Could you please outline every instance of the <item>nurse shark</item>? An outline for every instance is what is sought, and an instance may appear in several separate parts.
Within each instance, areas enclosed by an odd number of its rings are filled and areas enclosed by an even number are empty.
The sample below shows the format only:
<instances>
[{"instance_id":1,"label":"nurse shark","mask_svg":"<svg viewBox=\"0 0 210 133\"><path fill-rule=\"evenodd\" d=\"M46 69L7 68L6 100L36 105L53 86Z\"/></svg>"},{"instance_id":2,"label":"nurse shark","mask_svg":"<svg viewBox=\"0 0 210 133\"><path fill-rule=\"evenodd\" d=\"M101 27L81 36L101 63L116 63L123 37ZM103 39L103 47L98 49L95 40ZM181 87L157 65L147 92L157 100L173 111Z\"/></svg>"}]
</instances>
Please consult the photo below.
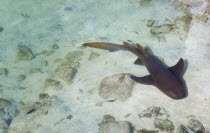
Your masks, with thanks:
<instances>
[{"instance_id":1,"label":"nurse shark","mask_svg":"<svg viewBox=\"0 0 210 133\"><path fill-rule=\"evenodd\" d=\"M184 82L182 78L182 74L184 69L184 62L182 58L173 66L172 67L168 67L161 62L155 58L155 56L145 50L140 44L136 44L137 48L127 42L123 42L123 45L116 44L112 43L98 42L92 42L88 43L84 43L83 46L86 47L86 46L91 47L103 49L111 51L115 51L120 50L129 51L136 55L138 57L136 61L133 63L138 64L142 63L147 69L150 74L146 76L141 77L137 77L133 75L130 76L131 79L139 83L149 85L153 85L155 86L161 91L168 96L173 99L182 99L186 97L187 95L187 89Z\"/></svg>"}]
</instances>

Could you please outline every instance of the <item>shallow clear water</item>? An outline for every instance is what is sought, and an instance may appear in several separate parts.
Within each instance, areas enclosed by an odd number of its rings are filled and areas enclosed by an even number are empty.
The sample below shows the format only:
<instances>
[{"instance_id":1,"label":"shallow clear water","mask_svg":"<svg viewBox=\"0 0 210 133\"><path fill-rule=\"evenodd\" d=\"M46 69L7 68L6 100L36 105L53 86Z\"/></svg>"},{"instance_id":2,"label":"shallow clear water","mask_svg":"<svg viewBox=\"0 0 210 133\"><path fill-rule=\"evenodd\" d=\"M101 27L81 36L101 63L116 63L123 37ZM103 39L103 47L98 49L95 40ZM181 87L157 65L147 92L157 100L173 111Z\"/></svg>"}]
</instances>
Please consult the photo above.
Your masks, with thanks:
<instances>
[{"instance_id":1,"label":"shallow clear water","mask_svg":"<svg viewBox=\"0 0 210 133\"><path fill-rule=\"evenodd\" d=\"M24 0L18 1L6 0L0 2L0 122L0 133L98 133L117 133L132 132L136 133L143 129L154 130L161 132L180 132L180 124L188 129L188 132L194 132L199 130L209 132L210 126L210 53L210 38L209 4L207 0L196 0L202 4L193 3L189 3L192 7L188 7L180 2L164 0L160 1L150 0L124 0L114 0L110 1L104 0L47 0L43 1L39 0ZM109 90L108 94L102 94L100 84L105 77L110 78L116 85L110 83L110 87L114 87L117 91L120 83L112 75L123 73L135 74L137 76L144 76L149 73L144 66L136 65L133 64L137 57L131 53L123 51L110 52L105 50L82 47L82 44L88 42L110 42L120 44L124 41L132 42L132 44L139 43L143 46L149 46L153 53L168 66L172 66L176 64L180 58L185 59L185 64L186 71L183 77L187 85L188 91L188 96L180 100L175 100L168 97L153 86L144 85L136 83L129 79L123 82L133 85L115 96L109 96L116 91ZM165 24L172 24L171 27L167 25L165 29L161 31L163 33L151 33L152 28L157 30L157 26L164 26ZM114 117L116 122L107 121L108 125L102 121L104 115L109 115ZM154 20L153 26L148 26L148 20ZM126 125L125 121L127 121L131 124ZM131 132L130 125L134 127ZM125 126L120 126L121 121ZM124 128L128 125L128 131Z\"/></svg>"}]
</instances>

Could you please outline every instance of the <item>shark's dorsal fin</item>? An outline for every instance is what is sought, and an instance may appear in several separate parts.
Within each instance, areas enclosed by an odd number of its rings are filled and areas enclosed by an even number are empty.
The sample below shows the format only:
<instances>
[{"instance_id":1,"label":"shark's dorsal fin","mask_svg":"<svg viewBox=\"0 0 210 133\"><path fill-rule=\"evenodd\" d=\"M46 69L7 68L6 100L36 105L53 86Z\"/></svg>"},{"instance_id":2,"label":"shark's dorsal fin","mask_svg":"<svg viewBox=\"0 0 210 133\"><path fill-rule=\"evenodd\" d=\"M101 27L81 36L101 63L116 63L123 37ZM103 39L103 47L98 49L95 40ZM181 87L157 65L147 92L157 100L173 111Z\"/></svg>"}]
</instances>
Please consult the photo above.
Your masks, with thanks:
<instances>
[{"instance_id":1,"label":"shark's dorsal fin","mask_svg":"<svg viewBox=\"0 0 210 133\"><path fill-rule=\"evenodd\" d=\"M143 65L143 63L141 59L139 58L137 58L134 63L136 65Z\"/></svg>"},{"instance_id":2,"label":"shark's dorsal fin","mask_svg":"<svg viewBox=\"0 0 210 133\"><path fill-rule=\"evenodd\" d=\"M169 70L170 70L175 74L178 76L181 76L184 68L184 61L181 57L180 59L177 63L177 64L169 68Z\"/></svg>"},{"instance_id":3,"label":"shark's dorsal fin","mask_svg":"<svg viewBox=\"0 0 210 133\"><path fill-rule=\"evenodd\" d=\"M152 75L149 75L142 77L130 76L130 78L139 83L149 85L155 85L155 83L151 76Z\"/></svg>"},{"instance_id":4,"label":"shark's dorsal fin","mask_svg":"<svg viewBox=\"0 0 210 133\"><path fill-rule=\"evenodd\" d=\"M124 46L131 49L135 49L135 47L129 43L124 41L123 44Z\"/></svg>"},{"instance_id":5,"label":"shark's dorsal fin","mask_svg":"<svg viewBox=\"0 0 210 133\"><path fill-rule=\"evenodd\" d=\"M138 43L136 44L140 52L143 56L147 56L147 54L143 47L139 44Z\"/></svg>"}]
</instances>

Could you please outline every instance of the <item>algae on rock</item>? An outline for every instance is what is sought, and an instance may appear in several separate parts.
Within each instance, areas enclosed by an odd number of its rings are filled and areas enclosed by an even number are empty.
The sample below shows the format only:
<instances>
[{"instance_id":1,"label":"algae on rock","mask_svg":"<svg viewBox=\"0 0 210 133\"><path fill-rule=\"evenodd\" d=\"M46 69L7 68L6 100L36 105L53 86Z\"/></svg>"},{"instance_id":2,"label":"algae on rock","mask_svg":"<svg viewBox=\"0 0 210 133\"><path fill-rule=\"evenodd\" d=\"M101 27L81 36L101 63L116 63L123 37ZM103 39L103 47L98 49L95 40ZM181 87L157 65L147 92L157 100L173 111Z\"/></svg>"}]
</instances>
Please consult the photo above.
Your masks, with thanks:
<instances>
[{"instance_id":1,"label":"algae on rock","mask_svg":"<svg viewBox=\"0 0 210 133\"><path fill-rule=\"evenodd\" d=\"M40 93L39 96L39 100L43 101L44 100L48 99L50 96L46 93Z\"/></svg>"},{"instance_id":2,"label":"algae on rock","mask_svg":"<svg viewBox=\"0 0 210 133\"><path fill-rule=\"evenodd\" d=\"M152 130L144 129L140 129L142 130L138 130L137 133L158 133L160 131L156 130Z\"/></svg>"},{"instance_id":3,"label":"algae on rock","mask_svg":"<svg viewBox=\"0 0 210 133\"><path fill-rule=\"evenodd\" d=\"M4 119L0 119L0 133L7 133L9 128L9 126Z\"/></svg>"},{"instance_id":4,"label":"algae on rock","mask_svg":"<svg viewBox=\"0 0 210 133\"><path fill-rule=\"evenodd\" d=\"M54 71L57 76L68 83L70 83L74 80L73 79L75 76L77 72L77 69L73 67L72 66L71 64L67 62L67 63L60 64L55 71Z\"/></svg>"},{"instance_id":5,"label":"algae on rock","mask_svg":"<svg viewBox=\"0 0 210 133\"><path fill-rule=\"evenodd\" d=\"M174 129L174 127L173 122L167 119L161 119L155 118L154 122L154 126L157 128L158 128L162 131L172 132Z\"/></svg>"},{"instance_id":6,"label":"algae on rock","mask_svg":"<svg viewBox=\"0 0 210 133\"><path fill-rule=\"evenodd\" d=\"M22 81L26 79L26 76L24 75L20 75L15 78L19 81Z\"/></svg>"},{"instance_id":7,"label":"algae on rock","mask_svg":"<svg viewBox=\"0 0 210 133\"><path fill-rule=\"evenodd\" d=\"M160 25L150 30L150 31L153 35L162 34L166 34L172 32L170 31L174 29L174 24L162 24L164 25Z\"/></svg>"},{"instance_id":8,"label":"algae on rock","mask_svg":"<svg viewBox=\"0 0 210 133\"><path fill-rule=\"evenodd\" d=\"M1 32L5 29L3 27L0 27L0 32Z\"/></svg>"},{"instance_id":9,"label":"algae on rock","mask_svg":"<svg viewBox=\"0 0 210 133\"><path fill-rule=\"evenodd\" d=\"M199 121L195 119L191 119L187 122L190 123L186 126L189 128L194 132L199 132L197 131L204 132L205 130L203 124Z\"/></svg>"},{"instance_id":10,"label":"algae on rock","mask_svg":"<svg viewBox=\"0 0 210 133\"><path fill-rule=\"evenodd\" d=\"M84 52L80 51L72 51L74 52L70 52L66 54L65 59L70 62L73 62L79 59L80 59L80 57L84 55Z\"/></svg>"},{"instance_id":11,"label":"algae on rock","mask_svg":"<svg viewBox=\"0 0 210 133\"><path fill-rule=\"evenodd\" d=\"M61 81L57 81L52 79L46 79L45 82L45 88L52 86L53 86L57 87L61 85L60 82Z\"/></svg>"},{"instance_id":12,"label":"algae on rock","mask_svg":"<svg viewBox=\"0 0 210 133\"><path fill-rule=\"evenodd\" d=\"M141 6L150 6L152 1L153 0L141 0L140 3Z\"/></svg>"},{"instance_id":13,"label":"algae on rock","mask_svg":"<svg viewBox=\"0 0 210 133\"><path fill-rule=\"evenodd\" d=\"M150 107L148 108L138 115L140 119L141 118L145 117L148 118L155 117L155 118L160 116L164 117L163 116L166 118L170 117L169 116L165 109L160 107L158 107L152 106L154 107Z\"/></svg>"},{"instance_id":14,"label":"algae on rock","mask_svg":"<svg viewBox=\"0 0 210 133\"><path fill-rule=\"evenodd\" d=\"M183 30L187 32L189 31L189 28L192 20L192 16L190 15L184 15L186 16L178 17L174 20L174 21L177 27L181 30Z\"/></svg>"},{"instance_id":15,"label":"algae on rock","mask_svg":"<svg viewBox=\"0 0 210 133\"><path fill-rule=\"evenodd\" d=\"M152 27L155 21L156 20L148 20L146 26L148 27Z\"/></svg>"},{"instance_id":16,"label":"algae on rock","mask_svg":"<svg viewBox=\"0 0 210 133\"><path fill-rule=\"evenodd\" d=\"M9 75L8 74L8 72L7 68L0 68L0 75L5 76Z\"/></svg>"},{"instance_id":17,"label":"algae on rock","mask_svg":"<svg viewBox=\"0 0 210 133\"><path fill-rule=\"evenodd\" d=\"M174 2L172 4L175 8L175 9L184 13L189 16L191 16L191 14L190 10L188 6L182 3L175 0L171 2Z\"/></svg>"},{"instance_id":18,"label":"algae on rock","mask_svg":"<svg viewBox=\"0 0 210 133\"><path fill-rule=\"evenodd\" d=\"M38 73L42 73L42 72L41 68L31 68L29 72L31 74Z\"/></svg>"},{"instance_id":19,"label":"algae on rock","mask_svg":"<svg viewBox=\"0 0 210 133\"><path fill-rule=\"evenodd\" d=\"M189 120L187 125L180 125L179 130L180 133L191 133L189 132L198 133L205 133L205 129L202 123L199 121L195 119L191 119Z\"/></svg>"},{"instance_id":20,"label":"algae on rock","mask_svg":"<svg viewBox=\"0 0 210 133\"><path fill-rule=\"evenodd\" d=\"M198 16L200 15L196 15L195 18L200 21L206 23L206 22L208 19L208 17L204 15Z\"/></svg>"},{"instance_id":21,"label":"algae on rock","mask_svg":"<svg viewBox=\"0 0 210 133\"><path fill-rule=\"evenodd\" d=\"M10 104L12 103L8 100L1 98L0 99L0 109L3 109Z\"/></svg>"},{"instance_id":22,"label":"algae on rock","mask_svg":"<svg viewBox=\"0 0 210 133\"><path fill-rule=\"evenodd\" d=\"M100 56L100 54L93 52L91 52L89 57L88 60L92 60Z\"/></svg>"},{"instance_id":23,"label":"algae on rock","mask_svg":"<svg viewBox=\"0 0 210 133\"><path fill-rule=\"evenodd\" d=\"M101 123L97 124L99 125L99 133L133 133L133 128L130 122L126 121L115 121L115 118L112 116L108 115L104 115L104 117Z\"/></svg>"},{"instance_id":24,"label":"algae on rock","mask_svg":"<svg viewBox=\"0 0 210 133\"><path fill-rule=\"evenodd\" d=\"M59 46L56 44L54 44L50 47L52 47L52 49L59 49Z\"/></svg>"},{"instance_id":25,"label":"algae on rock","mask_svg":"<svg viewBox=\"0 0 210 133\"><path fill-rule=\"evenodd\" d=\"M34 58L35 58L35 56L30 48L24 45L18 45L18 53L17 58L20 60L24 60L28 61Z\"/></svg>"}]
</instances>

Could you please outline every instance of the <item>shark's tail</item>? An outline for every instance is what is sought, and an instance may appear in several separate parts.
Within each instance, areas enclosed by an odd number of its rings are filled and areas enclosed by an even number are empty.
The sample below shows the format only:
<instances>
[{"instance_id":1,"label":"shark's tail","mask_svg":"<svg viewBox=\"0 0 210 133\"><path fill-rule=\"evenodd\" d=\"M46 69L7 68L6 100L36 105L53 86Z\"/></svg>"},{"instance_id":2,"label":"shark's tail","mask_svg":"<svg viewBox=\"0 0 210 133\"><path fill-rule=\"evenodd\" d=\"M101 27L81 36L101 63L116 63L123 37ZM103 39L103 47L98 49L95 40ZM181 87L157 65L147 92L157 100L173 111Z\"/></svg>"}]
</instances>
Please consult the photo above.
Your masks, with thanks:
<instances>
[{"instance_id":1,"label":"shark's tail","mask_svg":"<svg viewBox=\"0 0 210 133\"><path fill-rule=\"evenodd\" d=\"M142 46L138 44L137 45L138 48L134 47L134 46L127 42L123 42L124 45L115 44L113 43L97 42L92 42L90 43L84 43L83 46L85 47L87 46L97 48L103 49L111 51L115 51L120 50L129 51L131 52L137 56L138 56L138 60L143 60L145 55L146 55L146 53Z\"/></svg>"},{"instance_id":2,"label":"shark's tail","mask_svg":"<svg viewBox=\"0 0 210 133\"><path fill-rule=\"evenodd\" d=\"M83 46L86 47L86 46L91 47L102 49L108 50L112 52L114 51L121 50L127 50L127 48L126 48L122 45L120 45L112 43L98 42L92 42L88 43L84 43Z\"/></svg>"}]
</instances>

